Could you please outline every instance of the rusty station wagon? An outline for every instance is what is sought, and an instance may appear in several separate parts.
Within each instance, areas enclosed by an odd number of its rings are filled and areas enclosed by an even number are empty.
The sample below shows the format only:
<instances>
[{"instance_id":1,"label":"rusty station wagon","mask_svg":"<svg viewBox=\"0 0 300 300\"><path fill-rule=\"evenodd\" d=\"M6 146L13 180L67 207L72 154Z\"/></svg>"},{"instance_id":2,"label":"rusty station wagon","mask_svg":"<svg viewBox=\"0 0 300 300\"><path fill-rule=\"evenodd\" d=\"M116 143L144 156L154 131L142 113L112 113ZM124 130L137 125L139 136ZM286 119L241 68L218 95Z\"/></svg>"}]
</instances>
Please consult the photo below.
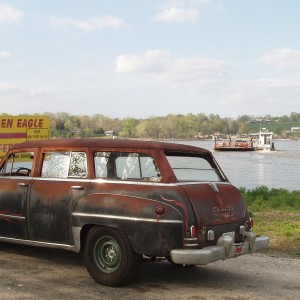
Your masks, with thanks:
<instances>
[{"instance_id":1,"label":"rusty station wagon","mask_svg":"<svg viewBox=\"0 0 300 300\"><path fill-rule=\"evenodd\" d=\"M45 247L60 248L83 253L86 268L94 280L105 285L116 286L126 284L135 278L143 258L165 257L172 263L182 265L199 265L235 257L268 248L269 238L264 236L256 236L251 230L252 224L245 203L237 189L231 185L212 155L210 151L196 147L172 143L123 140L69 139L24 142L14 146L1 161L0 168L0 241Z\"/></svg>"}]
</instances>

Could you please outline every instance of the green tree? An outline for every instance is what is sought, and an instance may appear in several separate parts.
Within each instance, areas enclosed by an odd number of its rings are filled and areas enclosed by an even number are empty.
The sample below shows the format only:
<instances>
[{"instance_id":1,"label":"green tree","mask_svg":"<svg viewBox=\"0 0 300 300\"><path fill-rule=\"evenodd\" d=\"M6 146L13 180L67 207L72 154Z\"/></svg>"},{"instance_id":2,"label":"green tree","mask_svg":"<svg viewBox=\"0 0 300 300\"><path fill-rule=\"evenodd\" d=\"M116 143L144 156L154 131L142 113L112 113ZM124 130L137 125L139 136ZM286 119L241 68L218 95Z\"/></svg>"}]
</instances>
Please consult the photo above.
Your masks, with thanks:
<instances>
[{"instance_id":1,"label":"green tree","mask_svg":"<svg viewBox=\"0 0 300 300\"><path fill-rule=\"evenodd\" d=\"M120 137L135 137L136 127L139 122L136 119L128 117L129 118L125 118L122 123L123 127L120 133L119 134Z\"/></svg>"}]
</instances>

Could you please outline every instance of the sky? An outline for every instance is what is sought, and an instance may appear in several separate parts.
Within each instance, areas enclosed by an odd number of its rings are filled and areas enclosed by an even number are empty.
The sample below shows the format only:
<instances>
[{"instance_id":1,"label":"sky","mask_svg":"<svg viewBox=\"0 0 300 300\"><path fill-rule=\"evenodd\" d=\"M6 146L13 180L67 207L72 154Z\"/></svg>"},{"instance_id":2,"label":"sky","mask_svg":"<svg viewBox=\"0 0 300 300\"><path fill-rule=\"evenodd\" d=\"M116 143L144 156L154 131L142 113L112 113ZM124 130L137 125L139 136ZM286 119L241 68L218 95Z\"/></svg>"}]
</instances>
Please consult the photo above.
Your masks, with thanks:
<instances>
[{"instance_id":1,"label":"sky","mask_svg":"<svg viewBox=\"0 0 300 300\"><path fill-rule=\"evenodd\" d=\"M295 0L107 0L0 0L0 113L15 115L67 112L72 115L91 115L100 114L115 118L146 118L171 114L215 114L225 117L236 118L243 115L262 116L281 116L300 111L300 1Z\"/></svg>"}]
</instances>

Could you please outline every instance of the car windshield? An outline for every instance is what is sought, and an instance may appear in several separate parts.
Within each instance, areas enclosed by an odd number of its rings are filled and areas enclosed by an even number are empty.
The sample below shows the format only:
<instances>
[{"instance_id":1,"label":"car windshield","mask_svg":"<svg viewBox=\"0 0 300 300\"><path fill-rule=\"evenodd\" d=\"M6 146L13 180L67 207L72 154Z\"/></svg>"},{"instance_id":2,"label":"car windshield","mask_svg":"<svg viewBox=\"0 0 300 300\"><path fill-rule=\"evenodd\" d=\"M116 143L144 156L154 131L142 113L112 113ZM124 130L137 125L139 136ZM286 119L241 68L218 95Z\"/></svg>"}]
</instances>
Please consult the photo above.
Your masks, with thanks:
<instances>
[{"instance_id":1,"label":"car windshield","mask_svg":"<svg viewBox=\"0 0 300 300\"><path fill-rule=\"evenodd\" d=\"M189 156L177 154L175 155L170 155L166 154L169 163L178 181L204 181L215 182L222 181L222 179L219 175L218 169L213 168L210 164L205 158L194 156Z\"/></svg>"}]
</instances>

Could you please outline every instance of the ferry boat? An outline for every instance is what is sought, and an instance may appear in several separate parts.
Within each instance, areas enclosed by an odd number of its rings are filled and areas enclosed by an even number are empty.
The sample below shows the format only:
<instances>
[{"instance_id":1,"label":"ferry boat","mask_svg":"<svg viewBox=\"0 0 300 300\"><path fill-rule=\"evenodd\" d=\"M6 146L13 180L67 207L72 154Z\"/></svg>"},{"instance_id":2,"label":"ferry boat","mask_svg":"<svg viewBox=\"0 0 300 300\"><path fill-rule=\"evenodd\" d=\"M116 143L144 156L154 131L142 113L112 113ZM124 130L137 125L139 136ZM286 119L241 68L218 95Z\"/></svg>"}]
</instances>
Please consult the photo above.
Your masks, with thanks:
<instances>
[{"instance_id":1,"label":"ferry boat","mask_svg":"<svg viewBox=\"0 0 300 300\"><path fill-rule=\"evenodd\" d=\"M262 128L259 133L256 133L250 134L251 138L253 141L253 148L258 151L261 150L267 150L274 151L275 149L275 148L273 140L274 133L272 132L270 132L264 128Z\"/></svg>"},{"instance_id":2,"label":"ferry boat","mask_svg":"<svg viewBox=\"0 0 300 300\"><path fill-rule=\"evenodd\" d=\"M232 141L231 139L228 141L217 141L215 138L214 146L214 150L219 151L254 151L253 143L250 140L249 142L242 140L238 140Z\"/></svg>"},{"instance_id":3,"label":"ferry boat","mask_svg":"<svg viewBox=\"0 0 300 300\"><path fill-rule=\"evenodd\" d=\"M236 140L232 141L230 138L228 141L222 140L224 141L218 141L215 137L214 141L214 145L213 149L217 151L256 151L265 150L274 151L275 149L274 143L273 140L274 133L269 131L264 128L262 128L259 133L254 133L250 134L250 138L251 137L249 141L241 140Z\"/></svg>"}]
</instances>

